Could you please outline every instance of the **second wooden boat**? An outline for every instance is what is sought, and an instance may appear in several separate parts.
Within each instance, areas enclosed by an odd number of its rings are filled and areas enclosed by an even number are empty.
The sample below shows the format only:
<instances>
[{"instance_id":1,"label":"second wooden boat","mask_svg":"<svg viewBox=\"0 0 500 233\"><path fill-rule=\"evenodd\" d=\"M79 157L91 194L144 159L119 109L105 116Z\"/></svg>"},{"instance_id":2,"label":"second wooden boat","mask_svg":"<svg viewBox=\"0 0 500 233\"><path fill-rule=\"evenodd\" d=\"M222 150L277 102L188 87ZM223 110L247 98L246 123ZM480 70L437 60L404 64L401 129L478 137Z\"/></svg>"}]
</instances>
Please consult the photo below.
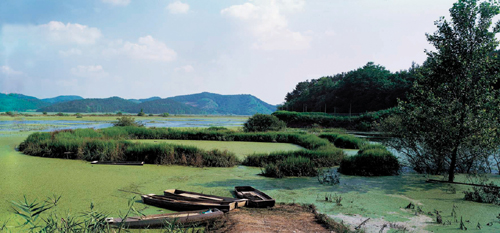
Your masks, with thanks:
<instances>
[{"instance_id":1,"label":"second wooden boat","mask_svg":"<svg viewBox=\"0 0 500 233\"><path fill-rule=\"evenodd\" d=\"M275 199L272 198L266 194L250 186L236 186L235 188L235 192L238 197L248 199L247 204L248 207L254 207L258 208L273 207L275 204Z\"/></svg>"},{"instance_id":2,"label":"second wooden boat","mask_svg":"<svg viewBox=\"0 0 500 233\"><path fill-rule=\"evenodd\" d=\"M162 195L149 194L147 195L142 195L141 197L144 203L167 209L180 211L197 210L212 208L216 208L225 212L232 210L237 206L235 202L226 203L222 202L218 202L198 200L188 200L180 198L169 197Z\"/></svg>"},{"instance_id":3,"label":"second wooden boat","mask_svg":"<svg viewBox=\"0 0 500 233\"><path fill-rule=\"evenodd\" d=\"M184 198L187 200L196 200L220 202L227 202L225 203L235 202L237 207L243 207L246 205L247 199L240 199L228 197L224 197L218 196L199 193L180 190L178 189L169 189L164 191L164 196L171 197L177 197Z\"/></svg>"},{"instance_id":4,"label":"second wooden boat","mask_svg":"<svg viewBox=\"0 0 500 233\"><path fill-rule=\"evenodd\" d=\"M128 217L124 219L118 218L107 218L106 221L110 226L113 226L129 228L149 228L164 227L168 224L180 224L182 225L190 223L198 223L219 218L220 218L224 215L223 212L217 209L205 209L207 210L190 211L175 213L163 214L151 215L136 217Z\"/></svg>"}]
</instances>

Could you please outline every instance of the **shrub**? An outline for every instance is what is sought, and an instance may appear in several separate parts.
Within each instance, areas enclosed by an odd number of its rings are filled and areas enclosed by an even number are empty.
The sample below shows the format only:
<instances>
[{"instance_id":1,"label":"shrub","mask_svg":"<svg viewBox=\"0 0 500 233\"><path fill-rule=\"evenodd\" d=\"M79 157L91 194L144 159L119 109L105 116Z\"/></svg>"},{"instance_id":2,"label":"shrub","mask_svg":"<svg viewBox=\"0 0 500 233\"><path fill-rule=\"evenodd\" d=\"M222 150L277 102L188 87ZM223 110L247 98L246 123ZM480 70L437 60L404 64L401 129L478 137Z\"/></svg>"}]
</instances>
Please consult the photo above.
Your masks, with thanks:
<instances>
[{"instance_id":1,"label":"shrub","mask_svg":"<svg viewBox=\"0 0 500 233\"><path fill-rule=\"evenodd\" d=\"M271 163L266 165L262 174L265 176L272 177L281 178L287 176L316 176L318 173L317 169L313 162L309 158L299 157L289 157L284 160L279 162L275 164Z\"/></svg>"},{"instance_id":2,"label":"shrub","mask_svg":"<svg viewBox=\"0 0 500 233\"><path fill-rule=\"evenodd\" d=\"M498 205L500 205L500 187L495 185L492 181L491 183L487 184L485 183L481 185L485 185L483 186L476 186L472 187L472 190L468 190L463 192L465 194L464 199L470 201L478 202L483 203L490 203Z\"/></svg>"},{"instance_id":3,"label":"shrub","mask_svg":"<svg viewBox=\"0 0 500 233\"><path fill-rule=\"evenodd\" d=\"M342 160L339 168L339 172L346 175L373 176L384 176L395 175L399 174L400 164L397 158L384 148L385 149L376 148L370 149L359 151L357 155L351 157L347 157Z\"/></svg>"},{"instance_id":4,"label":"shrub","mask_svg":"<svg viewBox=\"0 0 500 233\"><path fill-rule=\"evenodd\" d=\"M149 116L154 116L154 114L152 113L150 113Z\"/></svg>"},{"instance_id":5,"label":"shrub","mask_svg":"<svg viewBox=\"0 0 500 233\"><path fill-rule=\"evenodd\" d=\"M122 116L124 114L121 112L117 112L116 115L118 116Z\"/></svg>"},{"instance_id":6,"label":"shrub","mask_svg":"<svg viewBox=\"0 0 500 233\"><path fill-rule=\"evenodd\" d=\"M46 115L47 115L47 112L45 111L41 114Z\"/></svg>"},{"instance_id":7,"label":"shrub","mask_svg":"<svg viewBox=\"0 0 500 233\"><path fill-rule=\"evenodd\" d=\"M141 111L136 115L139 116L145 116L145 112L144 114L143 109L141 109Z\"/></svg>"},{"instance_id":8,"label":"shrub","mask_svg":"<svg viewBox=\"0 0 500 233\"><path fill-rule=\"evenodd\" d=\"M9 111L5 112L5 114L9 116L14 116L15 114L15 112Z\"/></svg>"},{"instance_id":9,"label":"shrub","mask_svg":"<svg viewBox=\"0 0 500 233\"><path fill-rule=\"evenodd\" d=\"M61 112L59 112L55 115L59 116L63 116L65 115Z\"/></svg>"},{"instance_id":10,"label":"shrub","mask_svg":"<svg viewBox=\"0 0 500 233\"><path fill-rule=\"evenodd\" d=\"M75 116L76 114L76 118L83 118L83 115L80 113L76 113Z\"/></svg>"},{"instance_id":11,"label":"shrub","mask_svg":"<svg viewBox=\"0 0 500 233\"><path fill-rule=\"evenodd\" d=\"M356 137L352 135L345 134L329 133L324 133L319 135L320 138L324 138L328 140L333 143L336 147L348 149L360 149L363 145L367 144L367 141L363 139Z\"/></svg>"},{"instance_id":12,"label":"shrub","mask_svg":"<svg viewBox=\"0 0 500 233\"><path fill-rule=\"evenodd\" d=\"M248 120L244 125L244 131L247 132L255 132L274 131L278 131L282 130L286 127L286 123L280 120L275 116L271 115L260 114L256 114L251 117Z\"/></svg>"},{"instance_id":13,"label":"shrub","mask_svg":"<svg viewBox=\"0 0 500 233\"><path fill-rule=\"evenodd\" d=\"M169 117L169 113L162 113L161 116L164 117Z\"/></svg>"},{"instance_id":14,"label":"shrub","mask_svg":"<svg viewBox=\"0 0 500 233\"><path fill-rule=\"evenodd\" d=\"M123 116L115 119L117 119L117 122L114 122L113 125L116 126L144 126L140 123L136 122L134 118L129 116Z\"/></svg>"}]
</instances>

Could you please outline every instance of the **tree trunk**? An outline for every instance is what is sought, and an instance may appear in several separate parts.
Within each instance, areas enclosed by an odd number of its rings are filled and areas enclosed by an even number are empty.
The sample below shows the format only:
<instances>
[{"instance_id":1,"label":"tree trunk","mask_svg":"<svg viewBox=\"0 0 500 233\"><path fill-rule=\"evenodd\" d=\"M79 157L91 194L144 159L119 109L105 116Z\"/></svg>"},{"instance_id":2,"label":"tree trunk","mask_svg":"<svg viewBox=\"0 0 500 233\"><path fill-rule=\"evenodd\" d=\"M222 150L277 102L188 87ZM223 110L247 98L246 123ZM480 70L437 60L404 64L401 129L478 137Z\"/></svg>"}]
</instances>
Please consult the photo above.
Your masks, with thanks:
<instances>
[{"instance_id":1,"label":"tree trunk","mask_svg":"<svg viewBox=\"0 0 500 233\"><path fill-rule=\"evenodd\" d=\"M457 160L458 150L458 146L457 146L453 149L451 161L449 169L449 177L448 181L451 182L452 182L454 181L455 171L456 164Z\"/></svg>"}]
</instances>

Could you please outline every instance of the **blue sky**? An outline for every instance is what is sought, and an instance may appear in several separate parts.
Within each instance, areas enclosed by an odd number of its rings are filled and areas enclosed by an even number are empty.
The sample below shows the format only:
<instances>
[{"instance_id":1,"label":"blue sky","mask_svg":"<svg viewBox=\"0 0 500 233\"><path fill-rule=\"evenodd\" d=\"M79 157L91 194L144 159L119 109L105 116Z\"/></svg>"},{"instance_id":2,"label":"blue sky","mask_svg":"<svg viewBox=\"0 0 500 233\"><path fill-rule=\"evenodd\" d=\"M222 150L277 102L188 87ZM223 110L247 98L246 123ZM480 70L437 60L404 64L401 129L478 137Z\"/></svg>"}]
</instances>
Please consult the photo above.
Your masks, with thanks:
<instances>
[{"instance_id":1,"label":"blue sky","mask_svg":"<svg viewBox=\"0 0 500 233\"><path fill-rule=\"evenodd\" d=\"M0 8L0 93L19 93L44 98L62 95L78 95L88 98L103 98L113 96L128 98L167 97L206 91L223 94L252 94L271 104L283 103L286 93L292 91L297 82L356 69L371 61L384 66L393 71L407 69L413 61L421 64L425 58L424 49L433 49L426 40L425 33L433 33L436 29L433 22L441 16L449 16L448 10L455 1L449 0L200 0L87 0L1 0Z\"/></svg>"}]
</instances>

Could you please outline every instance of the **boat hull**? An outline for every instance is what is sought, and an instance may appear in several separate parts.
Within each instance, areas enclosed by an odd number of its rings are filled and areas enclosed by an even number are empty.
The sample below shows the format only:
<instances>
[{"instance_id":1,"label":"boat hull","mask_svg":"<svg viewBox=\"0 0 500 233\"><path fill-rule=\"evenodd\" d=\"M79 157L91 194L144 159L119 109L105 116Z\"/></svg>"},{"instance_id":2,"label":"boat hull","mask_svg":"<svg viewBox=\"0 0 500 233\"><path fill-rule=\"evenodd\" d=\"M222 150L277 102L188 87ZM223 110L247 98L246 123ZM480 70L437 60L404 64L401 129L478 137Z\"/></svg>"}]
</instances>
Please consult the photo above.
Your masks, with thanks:
<instances>
[{"instance_id":1,"label":"boat hull","mask_svg":"<svg viewBox=\"0 0 500 233\"><path fill-rule=\"evenodd\" d=\"M199 210L211 208L216 208L224 212L227 212L234 209L236 205L234 202L228 203L222 203L203 201L185 200L172 198L161 195L148 194L150 195L142 195L141 197L144 203L155 206L172 210L180 211Z\"/></svg>"},{"instance_id":2,"label":"boat hull","mask_svg":"<svg viewBox=\"0 0 500 233\"><path fill-rule=\"evenodd\" d=\"M112 218L106 219L107 223L111 226L123 227L128 228L153 228L164 227L168 224L181 224L181 225L193 223L198 223L217 219L223 217L223 212L217 209L205 209L207 210L189 211L181 212L177 213L163 214L143 216L137 217L129 217L124 219L118 218Z\"/></svg>"},{"instance_id":3,"label":"boat hull","mask_svg":"<svg viewBox=\"0 0 500 233\"><path fill-rule=\"evenodd\" d=\"M238 197L248 199L246 207L262 208L273 207L275 204L275 199L272 198L266 194L250 186L236 186L235 188L235 192Z\"/></svg>"},{"instance_id":4,"label":"boat hull","mask_svg":"<svg viewBox=\"0 0 500 233\"><path fill-rule=\"evenodd\" d=\"M236 203L236 207L243 207L246 205L247 199L241 199L211 195L204 194L200 193L186 191L175 189L169 189L164 191L164 196L173 197L184 198L187 200L191 200L212 201L216 202L229 203L234 202Z\"/></svg>"}]
</instances>

